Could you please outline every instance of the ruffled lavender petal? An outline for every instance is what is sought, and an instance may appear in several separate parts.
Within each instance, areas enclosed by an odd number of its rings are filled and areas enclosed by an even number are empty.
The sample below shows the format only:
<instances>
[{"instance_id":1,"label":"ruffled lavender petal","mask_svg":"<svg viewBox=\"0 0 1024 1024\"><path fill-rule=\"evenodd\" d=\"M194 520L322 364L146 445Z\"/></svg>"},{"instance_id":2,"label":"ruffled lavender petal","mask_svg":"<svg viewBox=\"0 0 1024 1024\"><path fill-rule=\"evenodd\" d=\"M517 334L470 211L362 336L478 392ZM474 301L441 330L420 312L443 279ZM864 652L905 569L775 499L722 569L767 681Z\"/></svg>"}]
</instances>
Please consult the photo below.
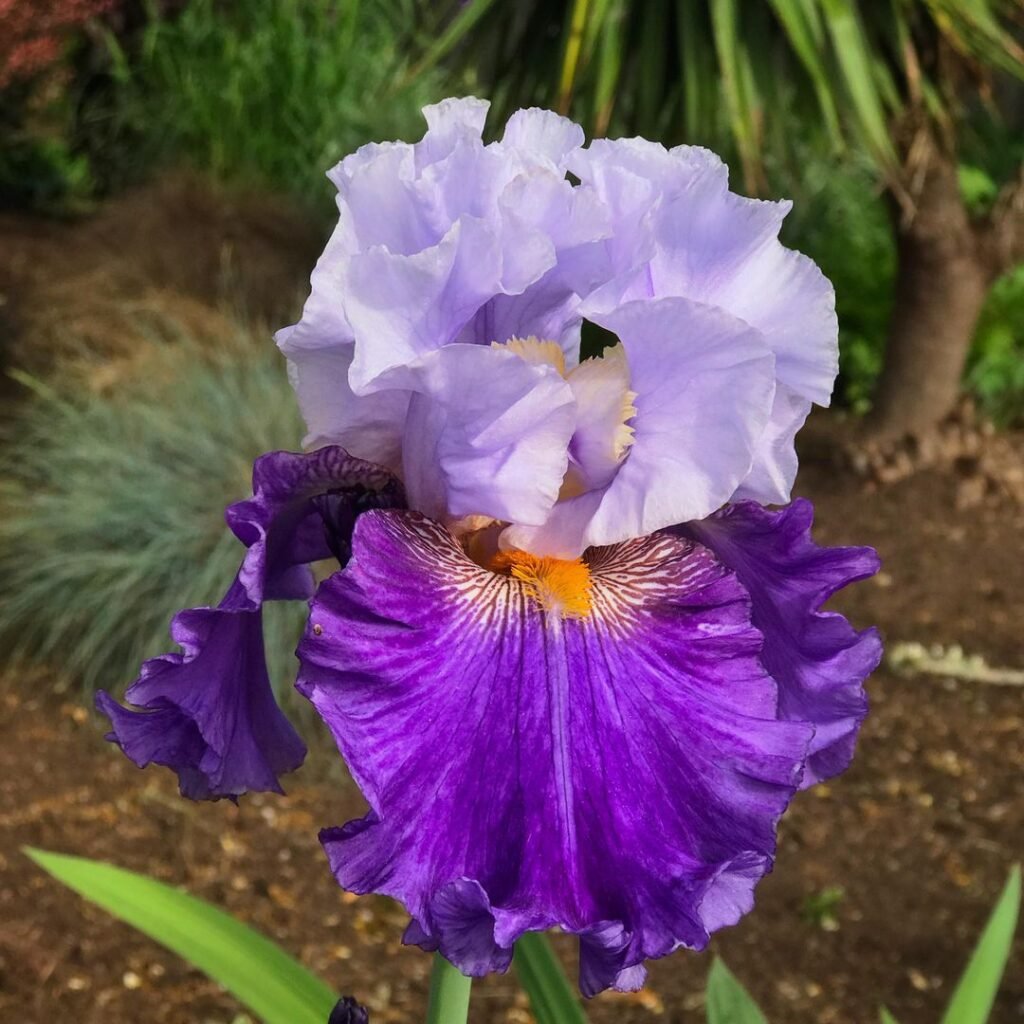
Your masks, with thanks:
<instances>
[{"instance_id":1,"label":"ruffled lavender petal","mask_svg":"<svg viewBox=\"0 0 1024 1024\"><path fill-rule=\"evenodd\" d=\"M274 700L263 648L262 605L265 600L308 598L312 592L312 576L307 563L338 553L343 558L358 509L402 503L400 490L386 471L351 457L339 448L327 448L305 455L275 451L258 459L253 470L253 498L232 505L225 514L230 528L248 549L234 582L217 608L185 609L172 620L171 637L183 650L152 659L143 664L140 676L125 693L131 708L122 707L106 692L97 693L97 706L112 721L110 736L140 768L156 762L177 772L182 793L193 799L234 798L248 791L280 791L279 777L301 765L306 748Z\"/></svg>"},{"instance_id":2,"label":"ruffled lavender petal","mask_svg":"<svg viewBox=\"0 0 1024 1024\"><path fill-rule=\"evenodd\" d=\"M403 464L405 485L410 506L439 520L476 515L535 524L543 523L557 498L568 463L568 445L575 423L575 405L572 390L553 366L531 364L507 349L456 343L424 357L413 382L416 392L409 408Z\"/></svg>"},{"instance_id":3,"label":"ruffled lavender petal","mask_svg":"<svg viewBox=\"0 0 1024 1024\"><path fill-rule=\"evenodd\" d=\"M416 513L372 512L357 522L349 566L321 586L301 648L300 687L324 717L372 809L365 818L322 834L333 869L345 889L389 894L403 902L414 918L407 939L440 951L468 974L507 968L515 939L525 931L558 926L581 935L581 984L588 995L610 986L633 988L642 980L642 962L681 947L702 948L713 929L734 921L751 906L754 883L772 866L776 822L798 784L812 728L776 720L777 688L758 660L762 637L749 621L749 600L734 574L698 544L663 534L589 552L595 609L582 621L546 615L515 579L490 572L469 561L446 530Z\"/></svg>"},{"instance_id":4,"label":"ruffled lavender petal","mask_svg":"<svg viewBox=\"0 0 1024 1024\"><path fill-rule=\"evenodd\" d=\"M785 504L790 501L792 488L798 469L798 458L795 446L795 437L811 411L812 403L793 392L786 384L778 383L767 425L756 443L751 469L732 496L730 501L753 500L765 504Z\"/></svg>"},{"instance_id":5,"label":"ruffled lavender petal","mask_svg":"<svg viewBox=\"0 0 1024 1024\"><path fill-rule=\"evenodd\" d=\"M763 435L772 407L775 386L773 358L759 332L721 310L677 297L651 301L633 301L600 318L600 323L620 336L628 362L630 390L635 394L632 443L611 479L601 486L558 503L543 526L533 528L516 523L502 543L537 553L574 558L591 545L614 543L708 515L727 501L750 469L759 438ZM581 413L581 428L586 426L586 415Z\"/></svg>"},{"instance_id":6,"label":"ruffled lavender petal","mask_svg":"<svg viewBox=\"0 0 1024 1024\"><path fill-rule=\"evenodd\" d=\"M831 595L851 583L872 576L880 565L874 549L864 547L822 548L810 539L813 511L812 503L800 498L784 509L772 512L752 502L734 504L701 522L688 524L679 530L707 547L734 572L751 595L754 625L764 634L763 664L779 684L779 715L787 720L811 722L816 729L802 786L808 786L845 770L853 755L857 733L868 708L863 683L880 662L882 649L877 629L855 630L841 614L819 610Z\"/></svg>"},{"instance_id":7,"label":"ruffled lavender petal","mask_svg":"<svg viewBox=\"0 0 1024 1024\"><path fill-rule=\"evenodd\" d=\"M607 240L591 250L596 282L580 309L592 320L630 300L680 296L719 308L757 328L775 358L775 372L779 384L777 404L750 471L735 496L768 503L788 501L796 463L793 440L812 402L827 406L838 367L838 330L832 286L810 259L781 245L778 235L791 203L751 200L728 190L728 169L716 155L697 147L683 146L670 150L641 139L597 141L572 155L570 167L611 210L612 230Z\"/></svg>"},{"instance_id":8,"label":"ruffled lavender petal","mask_svg":"<svg viewBox=\"0 0 1024 1024\"><path fill-rule=\"evenodd\" d=\"M580 127L549 111L529 110L513 114L500 141L484 145L481 135L488 104L468 98L447 100L423 110L429 127L420 143L370 144L345 159L329 173L338 190L339 224L313 274L311 293L299 323L278 333L309 430L306 443L336 443L391 468L398 465L409 386L408 367L423 356L451 342L486 344L533 335L562 343L570 366L577 362L579 335L578 292L593 280L592 258L581 253L611 230L603 205L591 191L574 188L564 176L569 159L584 141Z\"/></svg>"}]
</instances>

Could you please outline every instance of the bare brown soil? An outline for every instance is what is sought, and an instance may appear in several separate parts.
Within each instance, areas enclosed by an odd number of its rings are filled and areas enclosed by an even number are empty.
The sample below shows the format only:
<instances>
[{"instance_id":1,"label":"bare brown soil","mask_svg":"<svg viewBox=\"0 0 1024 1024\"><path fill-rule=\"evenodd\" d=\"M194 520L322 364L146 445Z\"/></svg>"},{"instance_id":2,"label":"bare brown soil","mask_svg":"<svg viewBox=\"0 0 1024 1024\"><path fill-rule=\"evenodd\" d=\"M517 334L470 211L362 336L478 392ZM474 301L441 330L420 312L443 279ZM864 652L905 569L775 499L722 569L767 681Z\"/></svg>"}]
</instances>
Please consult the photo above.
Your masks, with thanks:
<instances>
[{"instance_id":1,"label":"bare brown soil","mask_svg":"<svg viewBox=\"0 0 1024 1024\"><path fill-rule=\"evenodd\" d=\"M198 972L51 881L19 852L24 844L104 859L183 886L263 929L341 992L355 994L372 1008L374 1024L422 1021L430 958L399 943L405 915L385 898L352 898L337 890L316 839L317 828L362 814L363 802L322 736L286 798L254 797L240 804L191 804L179 798L169 772L136 769L101 739L103 729L86 700L55 699L52 674L9 670L0 690L0 1020L30 1024L70 1021L83 1024L232 1024L239 1005ZM784 820L776 871L760 886L756 911L715 940L714 946L760 1001L773 1024L870 1024L884 1001L903 1024L935 1024L1011 864L1024 852L1024 697L1023 689L880 673L868 684L873 704L854 765L846 775L799 797ZM833 466L821 453L847 433L841 423L825 418L814 425L799 489L817 501L820 542L876 544L885 570L838 601L858 624L880 623L888 641L960 644L999 665L1024 667L1024 591L1019 587L1024 511L1005 494L990 493L965 505L956 471L936 467L879 488ZM653 966L648 990L635 996L601 996L587 1007L593 1024L695 1024L703 1020L702 991L711 956L679 953ZM167 220L113 246L129 266L134 246L170 246L138 280L137 295L155 281L202 304L216 300L208 244L224 228L184 227L183 237L207 239L179 244ZM27 298L75 277L75 265L41 282L31 260L57 260L52 245L78 231L101 251L102 226L52 227L26 241L18 249L0 247L0 278L27 282L5 309L23 324L42 314ZM491 978L475 985L471 1019L480 1024L526 1024L530 1019L512 978ZM296 252L256 278L250 294L296 293L316 254ZM1006 976L992 1024L1024 1021L1024 945L1021 940ZM202 268L184 265L205 245ZM265 250L272 261L278 244L272 233ZM572 943L558 943L571 969Z\"/></svg>"},{"instance_id":2,"label":"bare brown soil","mask_svg":"<svg viewBox=\"0 0 1024 1024\"><path fill-rule=\"evenodd\" d=\"M248 320L274 324L285 322L301 300L322 242L318 229L285 202L263 196L224 191L191 176L178 174L138 189L106 205L90 218L67 222L0 213L0 365L40 374L82 353L112 359L130 357L134 349L158 336L168 321L199 340L214 344L225 331L225 312Z\"/></svg>"}]
</instances>

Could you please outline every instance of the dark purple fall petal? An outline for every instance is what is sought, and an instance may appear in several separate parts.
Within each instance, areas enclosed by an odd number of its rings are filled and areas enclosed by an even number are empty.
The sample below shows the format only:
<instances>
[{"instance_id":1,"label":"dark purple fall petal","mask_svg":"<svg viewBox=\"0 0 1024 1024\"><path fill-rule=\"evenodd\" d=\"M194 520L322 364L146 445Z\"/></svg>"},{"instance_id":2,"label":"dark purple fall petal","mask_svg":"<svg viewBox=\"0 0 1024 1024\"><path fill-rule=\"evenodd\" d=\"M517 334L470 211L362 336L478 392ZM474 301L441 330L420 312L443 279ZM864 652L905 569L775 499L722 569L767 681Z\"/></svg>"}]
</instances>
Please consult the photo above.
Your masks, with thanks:
<instances>
[{"instance_id":1,"label":"dark purple fall petal","mask_svg":"<svg viewBox=\"0 0 1024 1024\"><path fill-rule=\"evenodd\" d=\"M753 887L773 862L776 822L798 785L813 729L804 723L777 721L777 687L758 660L763 637L750 623L750 599L733 572L697 543L665 533L587 552L593 581L593 612L583 620L545 614L518 581L474 565L444 528L415 513L371 511L356 523L351 563L320 587L302 644L299 686L323 716L372 808L365 818L321 834L339 883L354 892L380 892L401 900L414 918L406 939L441 953L472 976L507 968L517 936L557 925L581 936L581 986L588 995L610 986L633 989L643 981L642 962L682 947L703 948L714 929L736 921L751 907Z\"/></svg>"},{"instance_id":2,"label":"dark purple fall petal","mask_svg":"<svg viewBox=\"0 0 1024 1024\"><path fill-rule=\"evenodd\" d=\"M875 550L865 547L819 547L810 537L814 506L804 498L773 512L753 502L739 502L704 520L678 528L680 533L702 543L733 571L752 597L752 621L765 637L761 660L778 683L780 718L813 723L816 730L802 784L806 787L844 771L853 756L857 733L868 709L863 684L879 663L883 649L876 629L856 631L842 615L819 610L835 592L878 571L879 561Z\"/></svg>"},{"instance_id":3,"label":"dark purple fall petal","mask_svg":"<svg viewBox=\"0 0 1024 1024\"><path fill-rule=\"evenodd\" d=\"M254 465L252 498L230 506L225 517L234 534L248 548L236 578L218 606L183 610L172 620L171 637L183 650L146 661L137 680L126 690L127 709L102 690L96 695L98 709L110 718L112 730L109 736L139 768L157 762L177 772L182 794L193 799L235 798L248 791L280 791L279 777L301 765L306 752L303 743L274 700L263 648L262 603L273 599L308 599L314 585L308 562L326 557L347 544L354 518L342 507L345 503L375 504L367 495L386 494L389 504L401 503L400 491L388 473L331 446L305 455L278 451L262 456ZM342 497L322 509L317 500L333 491Z\"/></svg>"}]
</instances>

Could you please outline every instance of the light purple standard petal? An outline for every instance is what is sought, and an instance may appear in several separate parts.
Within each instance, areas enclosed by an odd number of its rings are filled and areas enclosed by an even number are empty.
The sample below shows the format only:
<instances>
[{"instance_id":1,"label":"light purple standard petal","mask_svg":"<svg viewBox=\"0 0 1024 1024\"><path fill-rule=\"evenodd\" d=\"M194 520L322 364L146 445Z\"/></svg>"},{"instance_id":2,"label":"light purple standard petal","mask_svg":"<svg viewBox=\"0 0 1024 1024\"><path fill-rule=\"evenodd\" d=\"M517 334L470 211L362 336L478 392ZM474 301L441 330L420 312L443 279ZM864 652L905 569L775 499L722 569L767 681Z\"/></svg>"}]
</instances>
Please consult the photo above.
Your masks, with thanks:
<instances>
[{"instance_id":1,"label":"light purple standard petal","mask_svg":"<svg viewBox=\"0 0 1024 1024\"><path fill-rule=\"evenodd\" d=\"M612 210L613 231L591 256L606 274L581 305L583 314L593 319L629 300L680 296L722 309L756 328L775 357L780 392L767 434L756 449L754 462L736 497L768 502L788 502L796 461L793 440L811 402L827 406L838 367L838 331L832 286L810 259L781 245L778 232L791 204L750 199L728 191L728 170L717 156L701 148L682 146L670 151L643 140L597 140L573 157L572 168Z\"/></svg>"},{"instance_id":2,"label":"light purple standard petal","mask_svg":"<svg viewBox=\"0 0 1024 1024\"><path fill-rule=\"evenodd\" d=\"M868 708L863 683L879 663L882 651L878 630L855 631L843 615L819 610L830 596L847 585L875 574L880 564L874 549L863 547L822 548L809 537L814 512L811 503L801 498L782 510L771 512L750 501L732 505L702 522L688 524L679 531L705 545L735 572L752 597L753 622L764 636L763 663L779 684L779 715L785 719L812 723L816 730L803 783L804 787L844 771L852 758L858 730Z\"/></svg>"},{"instance_id":3,"label":"light purple standard petal","mask_svg":"<svg viewBox=\"0 0 1024 1024\"><path fill-rule=\"evenodd\" d=\"M124 708L102 690L97 695L97 707L112 720L111 738L141 768L152 762L170 767L178 774L182 793L193 799L234 798L247 791L280 791L279 776L298 767L306 754L304 745L274 700L263 649L262 605L265 600L309 598L314 587L308 562L346 551L357 509L401 503L401 495L389 474L334 447L304 455L278 451L259 458L253 474L254 497L231 506L225 515L233 532L248 549L235 580L218 606L180 611L171 624L171 637L183 650L147 661L125 697L134 708Z\"/></svg>"},{"instance_id":4,"label":"light purple standard petal","mask_svg":"<svg viewBox=\"0 0 1024 1024\"><path fill-rule=\"evenodd\" d=\"M513 525L502 544L558 557L575 557L591 545L612 543L638 536L693 518L702 518L723 505L750 470L757 444L768 422L775 388L773 359L759 333L721 310L677 298L631 302L600 318L600 323L620 336L627 359L629 388L634 395L633 441L610 481L557 504L546 523L538 528ZM586 409L580 415L580 430L589 427Z\"/></svg>"},{"instance_id":5,"label":"light purple standard petal","mask_svg":"<svg viewBox=\"0 0 1024 1024\"><path fill-rule=\"evenodd\" d=\"M293 367L293 375L312 440L351 444L361 422L388 420L374 404L355 411L352 393L336 393L318 382L318 367L336 372L347 358L351 388L363 399L386 388L406 388L405 368L425 354L454 341L486 344L533 335L563 343L570 366L577 360L579 324L577 290L591 280L590 262L578 263L577 252L609 233L608 218L592 191L575 189L565 178L566 165L583 141L581 128L557 114L538 110L519 111L510 118L502 140L485 145L480 136L488 104L475 99L451 99L425 109L429 129L419 144L374 144L346 158L329 174L338 188L339 225L314 273L311 294L299 323L277 336Z\"/></svg>"},{"instance_id":6,"label":"light purple standard petal","mask_svg":"<svg viewBox=\"0 0 1024 1024\"><path fill-rule=\"evenodd\" d=\"M522 932L558 926L581 936L581 985L589 995L613 984L630 989L642 981L642 962L682 947L703 948L712 929L734 922L751 907L753 885L772 866L776 822L798 784L812 728L776 720L777 689L758 659L762 636L750 625L748 598L733 574L701 546L663 534L588 552L594 610L585 620L566 619L544 612L519 581L474 565L444 528L415 513L376 512L358 520L350 565L321 586L300 651L300 686L327 722L371 808L367 816L321 836L340 884L354 892L381 892L401 900L415 919L406 938L439 951L470 975L507 968L515 940Z\"/></svg>"},{"instance_id":7,"label":"light purple standard petal","mask_svg":"<svg viewBox=\"0 0 1024 1024\"><path fill-rule=\"evenodd\" d=\"M508 349L461 344L448 346L425 357L416 368L413 384L416 392L410 405L403 454L404 479L410 506L440 520L482 515L502 520L542 523L556 500L568 462L568 445L576 418L572 390L553 366L531 364Z\"/></svg>"}]
</instances>

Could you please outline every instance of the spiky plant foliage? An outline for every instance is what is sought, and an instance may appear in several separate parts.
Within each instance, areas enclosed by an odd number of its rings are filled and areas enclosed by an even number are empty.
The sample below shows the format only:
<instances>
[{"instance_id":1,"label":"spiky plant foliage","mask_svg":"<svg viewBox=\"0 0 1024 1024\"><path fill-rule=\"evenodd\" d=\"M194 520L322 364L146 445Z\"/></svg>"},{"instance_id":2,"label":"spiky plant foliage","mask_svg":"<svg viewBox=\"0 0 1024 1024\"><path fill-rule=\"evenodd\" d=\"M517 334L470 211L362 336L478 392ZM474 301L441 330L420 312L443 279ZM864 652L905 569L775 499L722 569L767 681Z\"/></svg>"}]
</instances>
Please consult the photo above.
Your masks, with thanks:
<instances>
[{"instance_id":1,"label":"spiky plant foliage","mask_svg":"<svg viewBox=\"0 0 1024 1024\"><path fill-rule=\"evenodd\" d=\"M217 602L232 579L243 549L224 526L223 507L249 494L252 460L272 448L296 448L303 430L281 360L268 336L239 329L216 353L184 338L174 343L151 343L127 361L120 376L106 372L103 392L91 389L82 373L55 385L26 380L36 393L5 426L0 451L0 646L6 659L42 662L88 688L120 688L135 677L141 659L173 649L167 634L168 621L178 608ZM270 607L265 615L272 679L285 686L294 676L294 651L304 607Z\"/></svg>"},{"instance_id":2,"label":"spiky plant foliage","mask_svg":"<svg viewBox=\"0 0 1024 1024\"><path fill-rule=\"evenodd\" d=\"M892 138L907 112L934 120L940 130L953 131L962 115L979 113L978 96L991 111L993 74L1024 78L1024 48L1018 40L1024 17L1016 0L585 0L504 4L492 0L450 0L429 6L437 34L420 67L454 56L474 70L502 108L537 102L570 112L596 133L638 133L669 141L722 145L730 138L742 163L748 189L762 187L765 154L800 157L798 146L815 126L835 147L853 141L872 158L891 184L912 187L902 179L903 140Z\"/></svg>"}]
</instances>

